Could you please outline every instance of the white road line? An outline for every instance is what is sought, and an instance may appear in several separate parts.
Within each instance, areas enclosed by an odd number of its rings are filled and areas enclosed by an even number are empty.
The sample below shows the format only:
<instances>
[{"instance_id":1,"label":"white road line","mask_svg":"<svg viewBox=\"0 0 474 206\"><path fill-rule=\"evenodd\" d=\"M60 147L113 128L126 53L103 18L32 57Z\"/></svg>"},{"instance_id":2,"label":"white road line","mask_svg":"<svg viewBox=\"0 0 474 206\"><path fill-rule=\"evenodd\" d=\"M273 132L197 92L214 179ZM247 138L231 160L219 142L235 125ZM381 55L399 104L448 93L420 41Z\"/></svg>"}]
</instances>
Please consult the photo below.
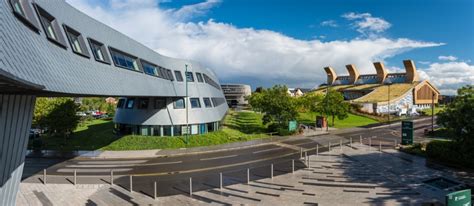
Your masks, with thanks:
<instances>
[{"instance_id":1,"label":"white road line","mask_svg":"<svg viewBox=\"0 0 474 206\"><path fill-rule=\"evenodd\" d=\"M89 167L94 168L108 168L127 167L134 167L149 166L164 165L175 164L179 164L183 162L181 161L176 161L174 162L161 162L157 163L139 164L120 164L110 165L112 164L99 165L93 164L89 165L85 164L77 165L76 164L72 165L67 165L64 167L71 168L85 168Z\"/></svg>"},{"instance_id":2,"label":"white road line","mask_svg":"<svg viewBox=\"0 0 474 206\"><path fill-rule=\"evenodd\" d=\"M253 152L253 154L261 153L271 151L284 149L281 147L277 147L279 148L274 148L263 150Z\"/></svg>"},{"instance_id":3,"label":"white road line","mask_svg":"<svg viewBox=\"0 0 474 206\"><path fill-rule=\"evenodd\" d=\"M203 158L199 160L201 161L214 160L219 159L230 158L238 156L239 155L229 155L227 156L214 157L210 158Z\"/></svg>"},{"instance_id":4,"label":"white road line","mask_svg":"<svg viewBox=\"0 0 474 206\"><path fill-rule=\"evenodd\" d=\"M108 164L129 164L144 163L148 161L148 160L116 160L114 161L80 161L76 163L79 164L97 164L101 165Z\"/></svg>"},{"instance_id":5,"label":"white road line","mask_svg":"<svg viewBox=\"0 0 474 206\"><path fill-rule=\"evenodd\" d=\"M76 173L87 173L104 172L108 172L112 171L110 169L58 169L57 172L64 173L73 173L74 171L75 170L78 172ZM114 169L114 172L123 172L130 171L133 169L131 168L123 168L121 169Z\"/></svg>"}]
</instances>

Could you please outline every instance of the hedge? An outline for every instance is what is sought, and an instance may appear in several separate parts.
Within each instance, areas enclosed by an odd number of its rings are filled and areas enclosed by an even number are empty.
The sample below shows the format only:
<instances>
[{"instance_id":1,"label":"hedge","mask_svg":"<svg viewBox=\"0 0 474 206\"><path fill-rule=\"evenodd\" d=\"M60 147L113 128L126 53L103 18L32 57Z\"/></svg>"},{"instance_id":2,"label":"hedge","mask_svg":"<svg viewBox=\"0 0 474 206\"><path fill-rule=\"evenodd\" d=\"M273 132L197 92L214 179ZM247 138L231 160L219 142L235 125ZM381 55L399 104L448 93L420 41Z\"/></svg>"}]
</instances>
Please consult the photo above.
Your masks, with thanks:
<instances>
[{"instance_id":1,"label":"hedge","mask_svg":"<svg viewBox=\"0 0 474 206\"><path fill-rule=\"evenodd\" d=\"M468 144L463 144L458 142L452 141L446 141L434 140L427 144L426 150L426 154L428 158L445 163L450 165L454 165L465 168L474 168L474 145Z\"/></svg>"}]
</instances>

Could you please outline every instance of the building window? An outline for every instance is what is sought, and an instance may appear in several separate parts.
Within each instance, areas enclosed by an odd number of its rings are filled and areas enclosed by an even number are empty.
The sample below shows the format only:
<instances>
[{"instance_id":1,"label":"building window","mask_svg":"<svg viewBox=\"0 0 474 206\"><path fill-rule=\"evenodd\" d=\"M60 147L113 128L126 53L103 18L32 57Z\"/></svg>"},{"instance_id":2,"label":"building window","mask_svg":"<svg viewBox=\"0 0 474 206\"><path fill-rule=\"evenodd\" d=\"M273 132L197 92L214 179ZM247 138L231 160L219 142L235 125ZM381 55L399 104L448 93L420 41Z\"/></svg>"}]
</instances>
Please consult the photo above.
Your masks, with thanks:
<instances>
[{"instance_id":1,"label":"building window","mask_svg":"<svg viewBox=\"0 0 474 206\"><path fill-rule=\"evenodd\" d=\"M119 100L117 104L117 108L123 108L125 101L125 99L119 99Z\"/></svg>"},{"instance_id":2,"label":"building window","mask_svg":"<svg viewBox=\"0 0 474 206\"><path fill-rule=\"evenodd\" d=\"M144 72L145 73L149 75L155 76L159 76L157 74L157 66L142 60L141 63L142 63L142 67Z\"/></svg>"},{"instance_id":3,"label":"building window","mask_svg":"<svg viewBox=\"0 0 474 206\"><path fill-rule=\"evenodd\" d=\"M154 109L161 109L166 108L166 101L167 100L158 98L156 99L155 100L154 105Z\"/></svg>"},{"instance_id":4,"label":"building window","mask_svg":"<svg viewBox=\"0 0 474 206\"><path fill-rule=\"evenodd\" d=\"M203 78L201 74L202 73L197 73L196 71L196 75L198 82L203 82Z\"/></svg>"},{"instance_id":5,"label":"building window","mask_svg":"<svg viewBox=\"0 0 474 206\"><path fill-rule=\"evenodd\" d=\"M178 100L177 98L174 102L174 109L184 109L185 107L185 102L183 98L179 98Z\"/></svg>"},{"instance_id":6,"label":"building window","mask_svg":"<svg viewBox=\"0 0 474 206\"><path fill-rule=\"evenodd\" d=\"M156 72L156 74L158 77L166 79L166 78L163 73L164 68L158 66Z\"/></svg>"},{"instance_id":7,"label":"building window","mask_svg":"<svg viewBox=\"0 0 474 206\"><path fill-rule=\"evenodd\" d=\"M110 64L110 59L106 51L105 45L104 44L90 38L88 38L89 44L93 55L96 61L98 61L104 63Z\"/></svg>"},{"instance_id":8,"label":"building window","mask_svg":"<svg viewBox=\"0 0 474 206\"><path fill-rule=\"evenodd\" d=\"M168 74L169 80L174 81L173 75L171 71L172 70L167 69L166 72Z\"/></svg>"},{"instance_id":9,"label":"building window","mask_svg":"<svg viewBox=\"0 0 474 206\"><path fill-rule=\"evenodd\" d=\"M149 101L149 99L147 98L140 98L139 101L138 105L138 109L148 109Z\"/></svg>"},{"instance_id":10,"label":"building window","mask_svg":"<svg viewBox=\"0 0 474 206\"><path fill-rule=\"evenodd\" d=\"M29 27L35 31L35 32L39 32L39 26L37 21L35 17L34 18L33 10L30 6L30 1L26 0L9 0L10 4L16 17L18 18Z\"/></svg>"},{"instance_id":11,"label":"building window","mask_svg":"<svg viewBox=\"0 0 474 206\"><path fill-rule=\"evenodd\" d=\"M188 82L194 82L194 77L192 72L186 72L185 75L186 73L186 78Z\"/></svg>"},{"instance_id":12,"label":"building window","mask_svg":"<svg viewBox=\"0 0 474 206\"><path fill-rule=\"evenodd\" d=\"M190 98L191 109L192 108L201 108L201 106L199 98Z\"/></svg>"},{"instance_id":13,"label":"building window","mask_svg":"<svg viewBox=\"0 0 474 206\"><path fill-rule=\"evenodd\" d=\"M212 106L211 102L209 98L203 98L204 102L206 108L211 108Z\"/></svg>"},{"instance_id":14,"label":"building window","mask_svg":"<svg viewBox=\"0 0 474 206\"><path fill-rule=\"evenodd\" d=\"M120 51L109 47L112 58L115 65L115 66L123 68L134 71L140 71L137 61L138 61L137 57L132 56Z\"/></svg>"},{"instance_id":15,"label":"building window","mask_svg":"<svg viewBox=\"0 0 474 206\"><path fill-rule=\"evenodd\" d=\"M75 53L85 57L89 58L90 56L88 51L84 40L81 34L75 30L65 25L64 26L65 32L70 44L73 51Z\"/></svg>"},{"instance_id":16,"label":"building window","mask_svg":"<svg viewBox=\"0 0 474 206\"><path fill-rule=\"evenodd\" d=\"M175 75L176 81L181 82L183 82L183 78L181 72L179 71L174 71Z\"/></svg>"},{"instance_id":17,"label":"building window","mask_svg":"<svg viewBox=\"0 0 474 206\"><path fill-rule=\"evenodd\" d=\"M128 99L127 98L126 107L124 108L129 109L133 109L134 105L134 101L136 101L132 98Z\"/></svg>"},{"instance_id":18,"label":"building window","mask_svg":"<svg viewBox=\"0 0 474 206\"><path fill-rule=\"evenodd\" d=\"M60 30L59 24L58 24L57 20L53 16L37 5L35 4L36 9L41 23L46 34L48 39L49 40L61 47L66 48L66 42Z\"/></svg>"}]
</instances>

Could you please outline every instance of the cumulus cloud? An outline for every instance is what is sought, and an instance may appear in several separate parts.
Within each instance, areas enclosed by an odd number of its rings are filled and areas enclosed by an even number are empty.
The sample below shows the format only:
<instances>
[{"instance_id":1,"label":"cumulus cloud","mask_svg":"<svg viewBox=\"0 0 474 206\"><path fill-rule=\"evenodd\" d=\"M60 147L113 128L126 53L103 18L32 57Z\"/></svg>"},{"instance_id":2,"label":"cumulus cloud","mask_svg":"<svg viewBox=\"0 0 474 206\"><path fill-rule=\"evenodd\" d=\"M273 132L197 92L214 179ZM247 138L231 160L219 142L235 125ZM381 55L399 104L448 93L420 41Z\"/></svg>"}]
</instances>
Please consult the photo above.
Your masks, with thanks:
<instances>
[{"instance_id":1,"label":"cumulus cloud","mask_svg":"<svg viewBox=\"0 0 474 206\"><path fill-rule=\"evenodd\" d=\"M218 22L211 20L200 22L185 20L190 16L209 10L209 6L188 5L194 9L179 9L173 10L160 8L159 4L152 0L142 0L136 4L136 0L109 0L109 4L120 2L119 6L102 7L90 4L88 0L69 0L70 4L89 15L142 43L164 55L180 58L191 59L201 62L216 72L222 82L252 83L258 85L287 84L292 87L312 87L325 81L326 76L322 67L331 66L340 74L346 74L345 65L350 63L356 65L362 73L375 73L372 61L380 61L406 51L413 49L439 46L443 43L426 42L402 38L392 39L379 37L367 39L359 38L348 40L322 41L318 39L308 40L296 39L274 31L249 28L240 28L228 23ZM374 18L364 14L366 18ZM174 18L179 16L187 18ZM360 19L354 16L350 18Z\"/></svg>"},{"instance_id":2,"label":"cumulus cloud","mask_svg":"<svg viewBox=\"0 0 474 206\"><path fill-rule=\"evenodd\" d=\"M354 21L353 25L359 33L369 36L375 36L375 34L380 33L390 28L391 24L385 20L381 18L377 17L373 17L370 13L360 13L350 12L342 15L342 17L348 20Z\"/></svg>"},{"instance_id":3,"label":"cumulus cloud","mask_svg":"<svg viewBox=\"0 0 474 206\"><path fill-rule=\"evenodd\" d=\"M442 63L435 63L431 64L428 68L422 69L424 68L419 69L420 78L429 80L439 88L442 94L456 94L457 89L462 86L467 85L474 85L474 65L470 65L465 62L444 62Z\"/></svg>"},{"instance_id":4,"label":"cumulus cloud","mask_svg":"<svg viewBox=\"0 0 474 206\"><path fill-rule=\"evenodd\" d=\"M439 56L438 58L439 60L448 61L456 61L458 58L454 56L450 56L452 55L448 56Z\"/></svg>"},{"instance_id":5,"label":"cumulus cloud","mask_svg":"<svg viewBox=\"0 0 474 206\"><path fill-rule=\"evenodd\" d=\"M319 25L323 26L334 27L338 27L338 25L336 21L334 20L328 20L321 22L321 24Z\"/></svg>"}]
</instances>

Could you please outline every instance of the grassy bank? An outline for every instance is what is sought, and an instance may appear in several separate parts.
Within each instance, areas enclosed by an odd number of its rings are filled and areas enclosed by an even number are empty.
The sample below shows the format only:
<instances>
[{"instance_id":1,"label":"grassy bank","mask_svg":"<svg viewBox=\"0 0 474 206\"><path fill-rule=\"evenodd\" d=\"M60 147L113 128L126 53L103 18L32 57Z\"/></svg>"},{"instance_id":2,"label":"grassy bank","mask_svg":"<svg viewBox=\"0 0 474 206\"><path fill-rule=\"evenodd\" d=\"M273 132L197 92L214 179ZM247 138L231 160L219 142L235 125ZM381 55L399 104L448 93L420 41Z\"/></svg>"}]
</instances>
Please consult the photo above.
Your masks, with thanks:
<instances>
[{"instance_id":1,"label":"grassy bank","mask_svg":"<svg viewBox=\"0 0 474 206\"><path fill-rule=\"evenodd\" d=\"M337 128L349 128L353 127L364 126L370 124L378 123L379 122L375 120L370 118L358 115L353 114L349 114L347 119L340 120L336 117L334 121L334 127ZM316 116L320 114L310 112L306 112L304 113L300 113L299 117L298 118L298 122L301 123L309 125L314 125ZM329 117L328 122L331 127L332 124L332 119L330 118Z\"/></svg>"}]
</instances>

